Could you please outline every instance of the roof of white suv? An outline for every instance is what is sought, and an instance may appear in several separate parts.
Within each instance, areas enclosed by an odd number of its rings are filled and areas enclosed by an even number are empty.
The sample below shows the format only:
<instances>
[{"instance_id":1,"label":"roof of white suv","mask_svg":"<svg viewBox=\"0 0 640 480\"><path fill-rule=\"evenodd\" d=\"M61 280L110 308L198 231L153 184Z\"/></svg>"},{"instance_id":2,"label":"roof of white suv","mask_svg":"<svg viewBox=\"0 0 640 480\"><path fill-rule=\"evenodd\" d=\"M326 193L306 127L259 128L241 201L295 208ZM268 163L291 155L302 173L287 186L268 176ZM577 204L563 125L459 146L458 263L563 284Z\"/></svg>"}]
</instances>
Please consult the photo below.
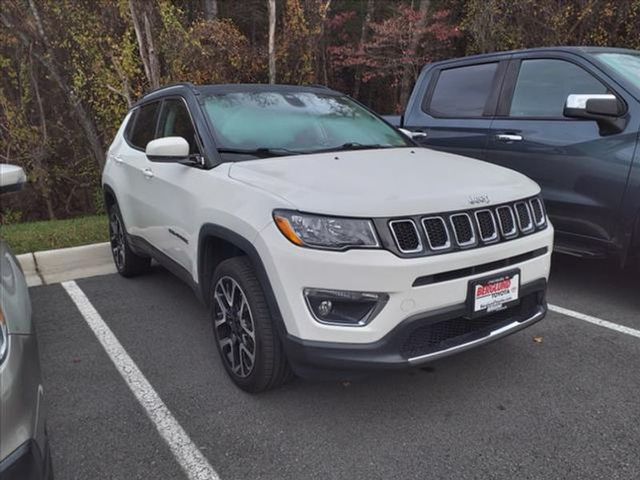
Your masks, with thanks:
<instances>
[{"instance_id":1,"label":"roof of white suv","mask_svg":"<svg viewBox=\"0 0 640 480\"><path fill-rule=\"evenodd\" d=\"M343 96L344 94L321 85L295 85L273 84L227 84L195 85L191 83L185 82L164 86L151 91L144 95L136 104L137 105L152 100L160 98L172 93L175 89L176 93L188 91L194 94L217 94L247 92L306 92L321 93L325 95L332 95Z\"/></svg>"}]
</instances>

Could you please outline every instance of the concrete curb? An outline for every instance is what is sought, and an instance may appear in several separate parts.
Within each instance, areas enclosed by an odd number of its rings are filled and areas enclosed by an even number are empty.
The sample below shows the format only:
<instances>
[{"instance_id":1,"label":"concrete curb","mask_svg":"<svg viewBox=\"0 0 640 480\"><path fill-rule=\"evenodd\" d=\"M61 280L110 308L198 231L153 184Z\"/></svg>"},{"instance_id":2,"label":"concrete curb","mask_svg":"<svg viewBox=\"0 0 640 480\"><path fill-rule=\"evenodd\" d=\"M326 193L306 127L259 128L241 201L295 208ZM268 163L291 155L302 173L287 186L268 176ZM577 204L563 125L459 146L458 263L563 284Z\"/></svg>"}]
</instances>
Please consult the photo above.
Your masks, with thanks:
<instances>
[{"instance_id":1,"label":"concrete curb","mask_svg":"<svg viewBox=\"0 0 640 480\"><path fill-rule=\"evenodd\" d=\"M108 274L116 272L111 253L109 243L101 243L68 248L30 253L17 256L18 260L23 268L28 286L35 286L60 282L93 276Z\"/></svg>"}]
</instances>

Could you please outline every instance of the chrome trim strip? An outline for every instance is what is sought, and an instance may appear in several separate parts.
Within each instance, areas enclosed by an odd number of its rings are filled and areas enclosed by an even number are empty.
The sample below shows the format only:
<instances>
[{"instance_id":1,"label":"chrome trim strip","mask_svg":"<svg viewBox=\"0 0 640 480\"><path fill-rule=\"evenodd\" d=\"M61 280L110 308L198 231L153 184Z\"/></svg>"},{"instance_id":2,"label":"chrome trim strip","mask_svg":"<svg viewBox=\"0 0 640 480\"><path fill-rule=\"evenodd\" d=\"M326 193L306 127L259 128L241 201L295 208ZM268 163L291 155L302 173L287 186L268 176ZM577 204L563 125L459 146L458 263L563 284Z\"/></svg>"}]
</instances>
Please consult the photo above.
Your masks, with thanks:
<instances>
[{"instance_id":1,"label":"chrome trim strip","mask_svg":"<svg viewBox=\"0 0 640 480\"><path fill-rule=\"evenodd\" d=\"M529 201L531 208L532 217L536 227L541 227L545 225L546 223L546 215L544 207L542 201L538 197L529 200ZM535 201L538 205L540 209L542 217L540 222L537 221L535 217L535 209L532 207Z\"/></svg>"},{"instance_id":2,"label":"chrome trim strip","mask_svg":"<svg viewBox=\"0 0 640 480\"><path fill-rule=\"evenodd\" d=\"M534 224L531 211L530 211L528 203L525 201L521 201L514 204L514 209L517 219L519 229L523 233L527 233L531 232L535 228ZM518 209L518 205L524 205L527 212L527 215L529 219L529 223L523 228Z\"/></svg>"},{"instance_id":3,"label":"chrome trim strip","mask_svg":"<svg viewBox=\"0 0 640 480\"><path fill-rule=\"evenodd\" d=\"M493 341L522 329L542 319L546 313L546 307L539 306L537 312L527 319L521 322L513 322L505 326L493 331L488 335L479 339L443 350L407 359L410 365L414 365L433 360L466 350Z\"/></svg>"},{"instance_id":4,"label":"chrome trim strip","mask_svg":"<svg viewBox=\"0 0 640 480\"><path fill-rule=\"evenodd\" d=\"M434 216L430 217L426 217L421 220L422 226L430 248L431 250L436 251L445 250L451 248L451 240L447 226L445 221L443 217L439 216ZM439 220L443 226L447 239L446 244L442 246L434 247L431 241L425 222L429 220Z\"/></svg>"},{"instance_id":5,"label":"chrome trim strip","mask_svg":"<svg viewBox=\"0 0 640 480\"><path fill-rule=\"evenodd\" d=\"M400 252L405 253L415 253L423 251L422 241L420 235L419 231L414 221L408 218L408 219L393 220L389 221L389 227L393 237ZM418 248L411 250L403 250L401 247L394 229L393 230L393 225L397 223L402 223L407 222L411 223L418 239Z\"/></svg>"},{"instance_id":6,"label":"chrome trim strip","mask_svg":"<svg viewBox=\"0 0 640 480\"><path fill-rule=\"evenodd\" d=\"M454 214L449 216L449 220L451 224L456 242L460 247L466 247L476 245L477 242L475 230L470 216L466 213L460 213ZM470 240L466 242L461 243L458 237L457 233L453 219L457 217L466 217L469 223L470 229L471 227L472 236Z\"/></svg>"},{"instance_id":7,"label":"chrome trim strip","mask_svg":"<svg viewBox=\"0 0 640 480\"><path fill-rule=\"evenodd\" d=\"M499 238L499 234L498 229L493 212L489 209L482 209L474 211L475 216L478 228L478 232L481 240L486 243L491 243L497 241ZM490 237L485 239L482 235L482 229L480 225L480 221L478 217L478 213L486 212L489 214L493 224L494 230L494 234Z\"/></svg>"},{"instance_id":8,"label":"chrome trim strip","mask_svg":"<svg viewBox=\"0 0 640 480\"><path fill-rule=\"evenodd\" d=\"M515 217L512 209L509 205L505 205L496 208L496 213L498 221L502 235L506 238L510 238L516 236L517 236L517 226ZM513 223L513 227L512 231L508 232L505 231L504 226L502 220L500 216L500 210L507 209L512 219Z\"/></svg>"}]
</instances>

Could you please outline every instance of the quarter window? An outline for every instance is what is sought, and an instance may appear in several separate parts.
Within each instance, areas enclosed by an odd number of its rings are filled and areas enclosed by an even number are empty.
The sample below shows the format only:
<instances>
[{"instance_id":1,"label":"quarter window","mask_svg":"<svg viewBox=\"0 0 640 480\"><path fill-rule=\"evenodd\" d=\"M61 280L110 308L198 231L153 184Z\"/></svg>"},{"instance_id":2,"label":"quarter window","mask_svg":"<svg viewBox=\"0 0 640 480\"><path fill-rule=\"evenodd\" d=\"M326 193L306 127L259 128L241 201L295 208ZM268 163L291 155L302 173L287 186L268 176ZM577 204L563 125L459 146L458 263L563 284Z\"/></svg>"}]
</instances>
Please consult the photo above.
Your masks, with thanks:
<instances>
[{"instance_id":1,"label":"quarter window","mask_svg":"<svg viewBox=\"0 0 640 480\"><path fill-rule=\"evenodd\" d=\"M601 94L607 92L607 88L599 81L589 73L577 65L563 60L553 59L533 59L531 60L524 60L521 64L511 104L509 116L514 117L562 117L565 103L569 94Z\"/></svg>"},{"instance_id":2,"label":"quarter window","mask_svg":"<svg viewBox=\"0 0 640 480\"><path fill-rule=\"evenodd\" d=\"M184 101L180 99L170 99L164 101L160 118L158 138L173 136L178 136L184 138L189 143L190 149L190 154L199 154L196 139L195 129Z\"/></svg>"},{"instance_id":3,"label":"quarter window","mask_svg":"<svg viewBox=\"0 0 640 480\"><path fill-rule=\"evenodd\" d=\"M144 105L136 112L132 131L128 141L135 147L144 150L149 142L154 139L155 133L155 129L159 103L155 102L150 104Z\"/></svg>"},{"instance_id":4,"label":"quarter window","mask_svg":"<svg viewBox=\"0 0 640 480\"><path fill-rule=\"evenodd\" d=\"M439 117L463 118L468 117L482 117L487 101L491 93L495 75L497 71L498 63L485 63L487 64L474 65L443 70L440 73L428 107L429 113Z\"/></svg>"}]
</instances>

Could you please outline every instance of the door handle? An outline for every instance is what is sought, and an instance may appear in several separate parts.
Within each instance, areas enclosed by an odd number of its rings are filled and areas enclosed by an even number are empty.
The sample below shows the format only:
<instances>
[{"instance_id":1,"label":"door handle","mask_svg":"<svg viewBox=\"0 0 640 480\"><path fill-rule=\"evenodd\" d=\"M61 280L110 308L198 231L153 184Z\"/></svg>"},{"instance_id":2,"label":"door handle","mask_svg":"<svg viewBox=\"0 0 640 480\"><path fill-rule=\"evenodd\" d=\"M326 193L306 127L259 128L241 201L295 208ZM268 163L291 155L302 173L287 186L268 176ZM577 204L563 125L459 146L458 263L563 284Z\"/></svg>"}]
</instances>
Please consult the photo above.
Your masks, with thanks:
<instances>
[{"instance_id":1,"label":"door handle","mask_svg":"<svg viewBox=\"0 0 640 480\"><path fill-rule=\"evenodd\" d=\"M496 136L496 140L500 142L508 143L515 142L519 142L523 140L523 136L516 134L497 134Z\"/></svg>"},{"instance_id":2,"label":"door handle","mask_svg":"<svg viewBox=\"0 0 640 480\"><path fill-rule=\"evenodd\" d=\"M154 176L154 174L152 170L148 168L147 168L142 171L142 172L146 179L152 179Z\"/></svg>"},{"instance_id":3,"label":"door handle","mask_svg":"<svg viewBox=\"0 0 640 480\"><path fill-rule=\"evenodd\" d=\"M115 162L119 164L122 164L124 161L122 157L118 155L115 155L112 157Z\"/></svg>"}]
</instances>

